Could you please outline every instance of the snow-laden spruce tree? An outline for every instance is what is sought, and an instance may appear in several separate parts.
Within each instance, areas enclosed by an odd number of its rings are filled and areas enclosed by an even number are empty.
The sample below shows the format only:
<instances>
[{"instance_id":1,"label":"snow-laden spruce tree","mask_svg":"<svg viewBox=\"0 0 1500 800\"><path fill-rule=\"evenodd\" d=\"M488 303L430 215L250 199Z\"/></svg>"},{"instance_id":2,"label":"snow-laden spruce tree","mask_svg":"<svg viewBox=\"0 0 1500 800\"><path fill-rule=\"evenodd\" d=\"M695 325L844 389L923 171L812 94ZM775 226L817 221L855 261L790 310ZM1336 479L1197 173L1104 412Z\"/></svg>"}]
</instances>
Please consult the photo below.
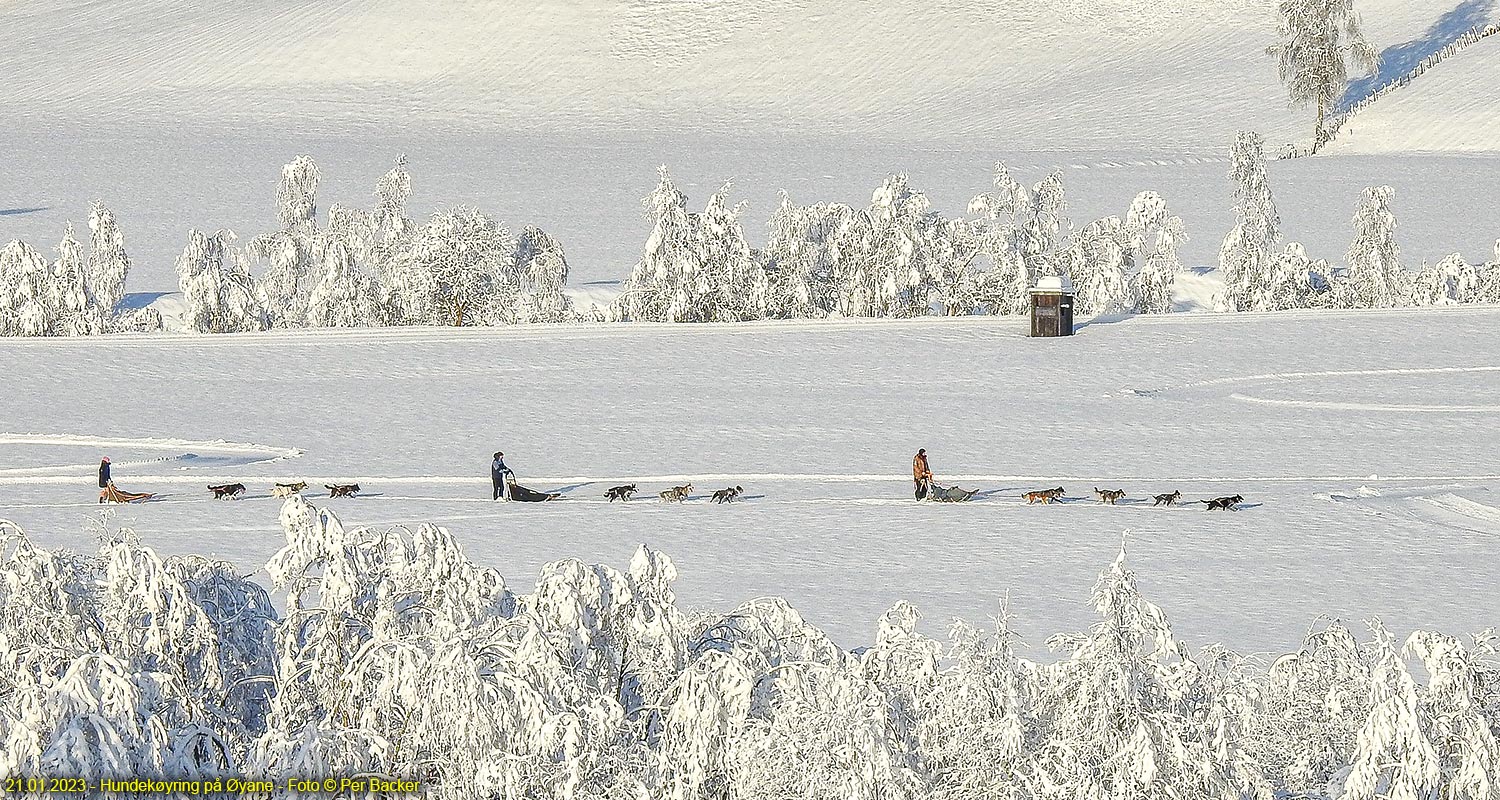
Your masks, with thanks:
<instances>
[{"instance_id":1,"label":"snow-laden spruce tree","mask_svg":"<svg viewBox=\"0 0 1500 800\"><path fill-rule=\"evenodd\" d=\"M1136 301L1136 310L1140 313L1166 313L1172 311L1175 276L1183 268L1178 254L1178 247L1188 239L1181 219L1170 212L1165 200L1156 192L1147 191L1139 194L1129 208L1124 228L1141 267L1131 279L1131 288Z\"/></svg>"},{"instance_id":2,"label":"snow-laden spruce tree","mask_svg":"<svg viewBox=\"0 0 1500 800\"><path fill-rule=\"evenodd\" d=\"M86 281L91 293L107 318L113 318L124 295L125 284L130 268L130 260L124 244L123 233L112 211L100 201L94 201L91 205L88 225L90 233L90 251L86 267Z\"/></svg>"},{"instance_id":3,"label":"snow-laden spruce tree","mask_svg":"<svg viewBox=\"0 0 1500 800\"><path fill-rule=\"evenodd\" d=\"M1334 305L1344 308L1386 308L1406 305L1410 296L1410 274L1400 263L1400 249L1395 237L1397 221L1393 206L1395 190L1388 186L1366 188L1353 218L1354 237L1346 255L1346 271L1333 287Z\"/></svg>"},{"instance_id":4,"label":"snow-laden spruce tree","mask_svg":"<svg viewBox=\"0 0 1500 800\"><path fill-rule=\"evenodd\" d=\"M1077 299L1076 314L1095 315L1133 312L1137 306L1130 279L1133 263L1133 251L1125 223L1118 216L1110 216L1090 223L1076 232L1069 247L1062 255L1061 262L1066 265L1065 272L1074 283Z\"/></svg>"},{"instance_id":5,"label":"snow-laden spruce tree","mask_svg":"<svg viewBox=\"0 0 1500 800\"><path fill-rule=\"evenodd\" d=\"M1354 11L1354 0L1280 0L1278 7L1279 14L1278 41L1266 50L1277 61L1278 73L1294 107L1316 106L1317 112L1313 141L1313 152L1322 144L1328 132L1324 128L1325 117L1345 91L1351 67L1358 70L1373 71L1379 66L1379 55L1364 37L1359 14Z\"/></svg>"},{"instance_id":6,"label":"snow-laden spruce tree","mask_svg":"<svg viewBox=\"0 0 1500 800\"><path fill-rule=\"evenodd\" d=\"M105 313L89 289L87 281L85 247L74 237L73 226L69 223L57 248L58 256L52 266L47 293L53 319L52 335L88 335L103 332L106 327Z\"/></svg>"},{"instance_id":7,"label":"snow-laden spruce tree","mask_svg":"<svg viewBox=\"0 0 1500 800\"><path fill-rule=\"evenodd\" d=\"M518 321L536 323L574 321L577 317L572 301L564 292L569 269L562 243L538 227L527 225L516 242L515 264L521 280L521 293L516 314Z\"/></svg>"},{"instance_id":8,"label":"snow-laden spruce tree","mask_svg":"<svg viewBox=\"0 0 1500 800\"><path fill-rule=\"evenodd\" d=\"M1229 311L1256 311L1273 310L1266 295L1271 259L1279 238L1279 218L1267 177L1263 136L1253 132L1239 132L1231 151L1231 165L1229 176L1233 186L1235 225L1225 237L1220 249L1219 262L1225 288L1218 302L1219 309Z\"/></svg>"},{"instance_id":9,"label":"snow-laden spruce tree","mask_svg":"<svg viewBox=\"0 0 1500 800\"><path fill-rule=\"evenodd\" d=\"M9 243L0 254L0 332L6 335L39 336L49 335L57 318L49 296L51 270L47 259L27 243L17 240Z\"/></svg>"},{"instance_id":10,"label":"snow-laden spruce tree","mask_svg":"<svg viewBox=\"0 0 1500 800\"><path fill-rule=\"evenodd\" d=\"M993 273L985 277L994 289L986 305L996 314L1028 313L1030 305L1029 291L1039 276L1057 274L1059 268L1054 254L1059 233L1066 224L1067 206L1061 170L1055 170L1042 181L1030 188L1012 178L1003 163L997 163L993 180L995 190L975 197L969 204L969 213L979 215L978 247L991 260Z\"/></svg>"}]
</instances>

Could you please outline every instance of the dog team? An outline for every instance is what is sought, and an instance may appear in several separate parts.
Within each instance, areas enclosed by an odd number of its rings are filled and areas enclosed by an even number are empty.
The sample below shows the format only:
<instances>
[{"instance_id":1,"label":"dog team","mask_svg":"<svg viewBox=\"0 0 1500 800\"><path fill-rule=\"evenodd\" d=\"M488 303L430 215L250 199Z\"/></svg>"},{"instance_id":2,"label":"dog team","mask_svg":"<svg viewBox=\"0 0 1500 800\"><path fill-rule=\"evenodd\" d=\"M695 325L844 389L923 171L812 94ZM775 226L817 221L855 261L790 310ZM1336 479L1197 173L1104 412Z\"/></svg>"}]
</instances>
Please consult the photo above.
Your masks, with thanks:
<instances>
[{"instance_id":1,"label":"dog team","mask_svg":"<svg viewBox=\"0 0 1500 800\"><path fill-rule=\"evenodd\" d=\"M237 498L248 490L244 483L231 483L229 484L211 485L207 487L215 499L225 500ZM275 483L270 492L271 496L277 498L288 498L299 494L310 486L306 481L291 483ZM324 484L324 488L328 490L330 498L354 498L361 490L360 484Z\"/></svg>"},{"instance_id":2,"label":"dog team","mask_svg":"<svg viewBox=\"0 0 1500 800\"><path fill-rule=\"evenodd\" d=\"M926 452L924 447L913 457L913 476L916 500L930 499L951 501L966 500L977 494L977 490L966 491L953 487L944 488L935 483ZM1067 494L1063 486L1026 492L1020 497L1028 504L1058 502ZM1206 510L1237 510L1244 499L1240 494L1192 502L1206 504ZM1092 488L1099 503L1114 505L1127 496L1125 490ZM1181 491L1154 495L1153 507L1162 506L1177 506L1181 501Z\"/></svg>"},{"instance_id":3,"label":"dog team","mask_svg":"<svg viewBox=\"0 0 1500 800\"><path fill-rule=\"evenodd\" d=\"M1024 493L1021 498L1029 504L1039 503L1046 504L1058 501L1067 494L1062 486L1051 489L1033 491ZM1219 497L1208 500L1199 500L1191 502L1206 504L1206 510L1238 510L1238 506L1244 501L1243 495L1237 495ZM1093 487L1093 492L1099 503L1114 505L1127 496L1123 489L1106 490ZM1152 507L1163 506L1178 506L1181 502L1181 491L1174 491L1170 493L1153 495Z\"/></svg>"},{"instance_id":4,"label":"dog team","mask_svg":"<svg viewBox=\"0 0 1500 800\"><path fill-rule=\"evenodd\" d=\"M540 492L518 485L513 471L505 464L503 452L496 451L491 464L492 499L531 502L551 501L562 498L562 492ZM924 447L913 457L913 476L916 499L955 502L968 501L978 494L978 490L963 490L956 486L944 487L935 483ZM150 499L154 495L122 492L113 486L110 458L104 457L101 461L99 474L100 502L133 502ZM1059 487L1025 492L1020 497L1029 505L1059 503L1066 494L1064 487ZM1207 511L1237 511L1244 500L1243 495L1235 494L1191 502L1204 504ZM694 486L690 483L661 490L657 495L661 502L681 503L690 498ZM243 482L207 486L215 499L236 499L248 490ZM603 495L609 502L629 502L639 489L635 483L610 487ZM310 486L305 480L291 483L275 483L270 492L273 497L286 498L300 494ZM717 504L734 503L744 494L744 488L738 485L712 492L709 501ZM362 491L359 483L345 484L324 484L331 498L354 498ZM1099 503L1115 505L1126 497L1126 490L1092 488ZM1153 507L1173 507L1182 503L1180 490L1153 496Z\"/></svg>"}]
</instances>

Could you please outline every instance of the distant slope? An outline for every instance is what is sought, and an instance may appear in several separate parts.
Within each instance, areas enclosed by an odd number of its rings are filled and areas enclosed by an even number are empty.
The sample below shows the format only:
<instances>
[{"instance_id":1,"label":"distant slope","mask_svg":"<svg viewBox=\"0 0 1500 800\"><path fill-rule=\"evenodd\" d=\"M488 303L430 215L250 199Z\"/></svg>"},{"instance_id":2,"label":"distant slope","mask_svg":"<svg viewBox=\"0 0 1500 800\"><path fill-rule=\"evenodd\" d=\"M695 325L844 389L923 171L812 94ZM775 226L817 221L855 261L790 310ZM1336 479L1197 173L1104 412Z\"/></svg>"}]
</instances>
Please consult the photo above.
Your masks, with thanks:
<instances>
[{"instance_id":1,"label":"distant slope","mask_svg":"<svg viewBox=\"0 0 1500 800\"><path fill-rule=\"evenodd\" d=\"M1500 63L1500 35L1491 35L1443 60L1405 86L1392 91L1353 116L1326 149L1326 153L1380 153L1422 151L1492 152L1500 149Z\"/></svg>"},{"instance_id":2,"label":"distant slope","mask_svg":"<svg viewBox=\"0 0 1500 800\"><path fill-rule=\"evenodd\" d=\"M165 0L58 0L48 4L0 3L0 40L18 45L0 48L8 112L102 121L163 117L208 127L228 120L322 128L356 124L557 132L587 129L635 134L664 129L735 133L841 134L890 140L988 140L1016 149L1220 148L1240 128L1293 133L1304 114L1287 109L1264 49L1275 29L1271 0L1040 0L1026 4L909 0L850 3L831 0L578 0L569 3L442 0L422 4L420 14L400 0L328 0L300 3L247 0L234 4L187 4Z\"/></svg>"}]
</instances>

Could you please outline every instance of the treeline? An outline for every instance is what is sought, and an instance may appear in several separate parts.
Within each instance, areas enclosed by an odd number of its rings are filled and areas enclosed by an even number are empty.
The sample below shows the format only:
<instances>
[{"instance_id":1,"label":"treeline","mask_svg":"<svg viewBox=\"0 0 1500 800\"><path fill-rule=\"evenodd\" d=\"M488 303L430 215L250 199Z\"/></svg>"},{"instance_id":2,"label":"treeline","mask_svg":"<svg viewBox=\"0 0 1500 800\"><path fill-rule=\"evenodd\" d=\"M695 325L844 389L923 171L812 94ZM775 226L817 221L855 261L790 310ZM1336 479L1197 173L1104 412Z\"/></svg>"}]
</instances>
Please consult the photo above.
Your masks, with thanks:
<instances>
[{"instance_id":1,"label":"treeline","mask_svg":"<svg viewBox=\"0 0 1500 800\"><path fill-rule=\"evenodd\" d=\"M641 547L625 571L569 559L545 565L530 593L514 591L496 571L471 562L443 527L346 530L334 515L294 497L281 510L287 543L264 567L277 599L232 564L191 555L162 558L127 532L106 537L96 555L42 549L11 525L0 527L0 778L61 775L92 779L317 778L369 774L418 780L434 798L752 800L823 796L852 800L939 800L1166 797L1235 800L1286 798L1493 800L1500 778L1500 668L1494 632L1464 638L1419 630L1400 643L1377 622L1362 636L1336 622L1320 624L1294 651L1273 659L1246 658L1216 645L1195 651L1174 635L1164 611L1144 597L1122 555L1100 575L1089 600L1097 619L1088 630L1048 638L1054 661L1022 658L1004 617L990 630L955 621L943 639L919 632L917 609L902 601L881 617L868 647L844 650L780 599L753 600L731 610L683 610L673 596L676 568L666 555Z\"/></svg>"},{"instance_id":2,"label":"treeline","mask_svg":"<svg viewBox=\"0 0 1500 800\"><path fill-rule=\"evenodd\" d=\"M823 203L799 205L784 193L769 223L765 248L751 247L726 186L694 212L665 168L643 204L649 231L639 259L612 304L577 309L565 289L569 266L561 242L533 225L514 235L499 221L468 207L438 212L419 225L406 212L412 179L403 159L378 182L370 210L333 206L320 224L317 205L318 167L304 155L285 166L276 194L279 228L241 243L230 231L192 231L176 265L188 329L200 332L262 331L275 328L629 321L690 322L1025 313L1029 289L1042 276L1066 275L1075 285L1079 315L1171 312L1181 245L1188 240L1182 221L1157 192L1141 192L1125 211L1072 228L1061 170L1029 186L997 164L992 190L972 199L965 217L944 217L901 175L888 176L865 207ZM1299 243L1282 243L1261 136L1243 132L1233 147L1230 173L1236 222L1222 242L1219 263L1225 286L1215 305L1221 311L1500 303L1500 242L1493 262L1469 264L1456 254L1413 273L1401 263L1392 188L1366 189L1353 220L1354 237L1340 268L1309 255ZM114 215L97 203L91 213L88 249L68 231L51 261L22 241L0 250L0 335L76 335L161 327L154 310L119 311L129 261Z\"/></svg>"}]
</instances>

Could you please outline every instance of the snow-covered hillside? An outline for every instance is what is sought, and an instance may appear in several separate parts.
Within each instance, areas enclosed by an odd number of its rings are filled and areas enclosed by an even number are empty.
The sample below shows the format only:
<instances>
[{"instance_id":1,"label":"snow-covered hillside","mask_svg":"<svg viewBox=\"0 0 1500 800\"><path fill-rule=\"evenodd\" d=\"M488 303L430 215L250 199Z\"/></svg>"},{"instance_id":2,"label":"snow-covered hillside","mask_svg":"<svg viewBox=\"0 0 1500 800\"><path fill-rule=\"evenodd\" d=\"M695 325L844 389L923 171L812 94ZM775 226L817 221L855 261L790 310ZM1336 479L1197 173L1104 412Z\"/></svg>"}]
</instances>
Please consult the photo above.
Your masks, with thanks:
<instances>
[{"instance_id":1,"label":"snow-covered hillside","mask_svg":"<svg viewBox=\"0 0 1500 800\"><path fill-rule=\"evenodd\" d=\"M1275 29L1270 0L1045 0L1028 4L900 0L853 4L816 0L698 2L646 0L508 3L452 0L425 4L419 17L398 1L291 4L264 1L194 6L159 0L106 4L71 0L42 7L11 3L0 9L0 35L21 45L0 51L10 113L120 121L160 115L191 126L214 127L227 120L284 130L328 130L358 123L391 130L444 128L561 133L585 128L634 135L653 130L820 135L835 132L888 140L984 141L1011 148L1216 146L1242 127L1283 132L1293 123L1262 49Z\"/></svg>"}]
</instances>

